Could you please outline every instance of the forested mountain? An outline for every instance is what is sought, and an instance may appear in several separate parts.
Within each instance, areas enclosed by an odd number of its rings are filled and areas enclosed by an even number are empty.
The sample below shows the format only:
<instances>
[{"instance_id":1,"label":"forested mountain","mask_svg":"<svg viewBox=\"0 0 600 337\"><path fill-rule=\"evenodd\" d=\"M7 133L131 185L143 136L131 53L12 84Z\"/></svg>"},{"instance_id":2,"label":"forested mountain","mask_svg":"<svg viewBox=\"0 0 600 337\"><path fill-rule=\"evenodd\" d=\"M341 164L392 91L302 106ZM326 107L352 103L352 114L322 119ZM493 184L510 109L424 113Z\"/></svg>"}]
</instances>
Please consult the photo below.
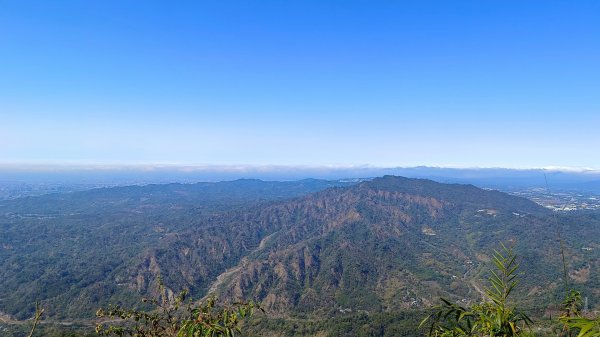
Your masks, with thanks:
<instances>
[{"instance_id":1,"label":"forested mountain","mask_svg":"<svg viewBox=\"0 0 600 337\"><path fill-rule=\"evenodd\" d=\"M264 239L258 247L226 275L226 280L219 282L218 293L231 299L250 298L261 301L272 317L259 324L259 332L283 329L292 334L302 322L327 319L321 329L337 335L356 335L358 329L364 329L364 335L384 335L376 330L384 324L389 335L397 335L393 327L399 321L381 322L406 312L423 310L439 302L441 296L467 304L481 299L491 261L491 254L500 242L514 244L526 274L519 289L523 305L540 317L559 303L564 291L556 222L551 212L528 200L493 191L479 189L471 185L441 184L431 181L387 176L351 187L330 189L272 207L268 214L279 214L271 223L275 231ZM594 271L599 267L597 238L600 233L597 214L570 214L559 220L566 241L571 284L589 294L591 306L595 306L600 278ZM334 330L345 320L342 331ZM414 335L413 329L405 334Z\"/></svg>"},{"instance_id":2,"label":"forested mountain","mask_svg":"<svg viewBox=\"0 0 600 337\"><path fill-rule=\"evenodd\" d=\"M0 201L0 311L22 319L30 316L33 302L40 301L46 305L48 316L59 318L92 317L99 304L120 301L136 304L139 296L137 283L123 279L130 274L130 270L152 251L175 235L184 231L213 225L211 218L230 211L247 209L278 200L282 200L347 183L316 180L305 180L293 182L265 182L257 180L238 180L233 182L136 186L100 189L70 193Z\"/></svg>"},{"instance_id":3,"label":"forested mountain","mask_svg":"<svg viewBox=\"0 0 600 337\"><path fill-rule=\"evenodd\" d=\"M20 318L28 317L31 303L41 299L52 318L91 318L95 309L108 303L134 304L140 296L155 292L159 275L171 294L187 288L198 298L213 292L225 300L252 299L260 301L268 313L249 323L248 331L257 335L409 335L402 322L412 322L442 296L466 303L480 300L492 250L501 242L513 244L527 272L520 289L525 299L522 304L541 316L560 302L563 286L558 234L565 240L569 264L569 281L589 296L589 307L597 307L599 253L600 215L589 212L555 216L552 212L526 199L468 185L438 183L430 180L386 176L354 184L314 180L291 182L238 181L212 184L182 185L177 184L104 189L0 202L0 310Z\"/></svg>"}]
</instances>

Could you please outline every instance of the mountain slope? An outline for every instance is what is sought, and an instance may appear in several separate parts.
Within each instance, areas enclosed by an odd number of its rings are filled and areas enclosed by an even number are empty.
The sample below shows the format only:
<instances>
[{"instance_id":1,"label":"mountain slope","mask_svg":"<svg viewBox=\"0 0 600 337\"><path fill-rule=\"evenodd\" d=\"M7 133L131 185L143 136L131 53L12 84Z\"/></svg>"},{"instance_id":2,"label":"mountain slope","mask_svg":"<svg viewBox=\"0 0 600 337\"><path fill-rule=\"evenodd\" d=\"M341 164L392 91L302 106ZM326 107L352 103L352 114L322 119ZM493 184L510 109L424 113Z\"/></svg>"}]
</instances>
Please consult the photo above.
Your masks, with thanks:
<instances>
[{"instance_id":1,"label":"mountain slope","mask_svg":"<svg viewBox=\"0 0 600 337\"><path fill-rule=\"evenodd\" d=\"M156 280L160 277L171 294L188 288L197 299L212 292L227 300L254 299L263 303L269 315L258 319L250 330L261 336L324 334L353 336L364 327L367 335L400 334L397 319L414 319L442 296L469 303L480 299L492 251L500 242L513 243L527 273L520 288L525 306L543 311L561 295L563 281L554 214L526 199L468 185L438 183L428 180L387 176L356 184L310 181L282 183L242 181L195 187L173 185L109 189L70 195L60 195L0 203L0 246L0 311L26 318L31 303L41 298L52 317L92 317L94 309L107 303L135 304L140 295L156 294ZM596 306L594 289L598 289L600 273L595 272L600 265L600 216L595 213L573 213L558 217L559 222L570 227L563 235L567 249L571 282L590 295L590 307Z\"/></svg>"},{"instance_id":2,"label":"mountain slope","mask_svg":"<svg viewBox=\"0 0 600 337\"><path fill-rule=\"evenodd\" d=\"M448 185L422 180L387 176L346 188L335 188L273 206L267 214L279 214L271 225L272 232L218 284L217 293L229 299L252 298L262 302L271 317L333 317L353 312L374 313L427 308L442 296L468 302L480 300L490 252L501 242L514 242L528 272L521 288L523 294L531 295L522 304L533 307L542 307L559 292L561 270L555 232L550 230L551 212L530 201L495 191L482 190L469 185Z\"/></svg>"},{"instance_id":3,"label":"mountain slope","mask_svg":"<svg viewBox=\"0 0 600 337\"><path fill-rule=\"evenodd\" d=\"M143 262L146 253L180 233L190 229L209 228L214 225L210 219L229 212L238 212L278 200L283 200L347 183L313 180L290 182L265 182L257 180L240 180L232 182L135 186L101 189L0 201L0 311L22 318L29 317L34 302L42 301L49 317L92 317L98 306L111 302L136 303L143 286L131 285L127 277L130 267Z\"/></svg>"}]
</instances>

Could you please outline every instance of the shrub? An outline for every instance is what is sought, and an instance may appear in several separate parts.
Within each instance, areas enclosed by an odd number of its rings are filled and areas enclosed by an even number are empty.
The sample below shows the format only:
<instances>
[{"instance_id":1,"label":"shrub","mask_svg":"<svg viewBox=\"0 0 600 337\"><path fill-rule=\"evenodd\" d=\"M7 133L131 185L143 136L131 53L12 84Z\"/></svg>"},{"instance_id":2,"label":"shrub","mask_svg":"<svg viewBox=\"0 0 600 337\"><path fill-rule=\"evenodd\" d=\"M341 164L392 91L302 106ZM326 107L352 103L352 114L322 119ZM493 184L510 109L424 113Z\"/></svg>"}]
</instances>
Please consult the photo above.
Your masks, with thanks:
<instances>
[{"instance_id":1,"label":"shrub","mask_svg":"<svg viewBox=\"0 0 600 337\"><path fill-rule=\"evenodd\" d=\"M215 298L211 297L198 304L186 300L187 293L184 291L171 301L165 295L160 299L155 298L143 301L152 305L154 310L147 311L121 308L120 306L111 306L107 309L98 309L97 316L108 320L96 326L96 331L100 336L163 337L230 337L241 331L240 327L241 319L252 315L255 309L263 310L254 302L236 303L229 305L218 305Z\"/></svg>"},{"instance_id":2,"label":"shrub","mask_svg":"<svg viewBox=\"0 0 600 337\"><path fill-rule=\"evenodd\" d=\"M435 308L435 312L424 319L420 326L424 325L428 321L432 321L428 333L429 337L457 337L474 336L503 337L528 336L532 335L528 328L532 321L527 315L510 304L509 298L518 283L518 263L511 247L501 244L501 250L494 250L493 259L495 267L489 278L489 285L485 290L486 299L482 303L466 308L442 298L442 304Z\"/></svg>"}]
</instances>

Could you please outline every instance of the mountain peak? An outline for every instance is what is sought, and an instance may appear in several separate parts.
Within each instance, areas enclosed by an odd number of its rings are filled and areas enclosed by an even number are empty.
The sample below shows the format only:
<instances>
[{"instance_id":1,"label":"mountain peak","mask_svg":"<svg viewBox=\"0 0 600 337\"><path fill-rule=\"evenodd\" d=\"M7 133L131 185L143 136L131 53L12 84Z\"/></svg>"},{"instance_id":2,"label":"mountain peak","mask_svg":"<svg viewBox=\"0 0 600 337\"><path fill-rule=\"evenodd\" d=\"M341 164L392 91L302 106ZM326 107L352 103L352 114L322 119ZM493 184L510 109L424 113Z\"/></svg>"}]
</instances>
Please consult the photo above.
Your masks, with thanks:
<instances>
[{"instance_id":1,"label":"mountain peak","mask_svg":"<svg viewBox=\"0 0 600 337\"><path fill-rule=\"evenodd\" d=\"M541 214L548 213L548 210L527 199L510 195L496 190L482 189L470 184L452 184L440 183L429 179L409 178L398 176L387 175L385 176L360 183L358 186L349 188L364 188L383 191L390 191L426 197L432 197L452 204L461 207L468 207L483 208L492 207L501 208L507 211Z\"/></svg>"}]
</instances>

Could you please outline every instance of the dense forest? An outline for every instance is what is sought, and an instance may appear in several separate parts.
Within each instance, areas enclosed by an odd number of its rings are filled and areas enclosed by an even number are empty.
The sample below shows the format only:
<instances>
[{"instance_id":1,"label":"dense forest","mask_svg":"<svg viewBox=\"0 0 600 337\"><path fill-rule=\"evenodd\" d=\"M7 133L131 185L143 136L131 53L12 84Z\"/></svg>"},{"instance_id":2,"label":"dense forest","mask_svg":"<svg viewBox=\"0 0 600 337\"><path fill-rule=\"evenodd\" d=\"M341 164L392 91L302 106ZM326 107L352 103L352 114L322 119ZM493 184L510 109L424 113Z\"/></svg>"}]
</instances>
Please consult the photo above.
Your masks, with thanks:
<instances>
[{"instance_id":1,"label":"dense forest","mask_svg":"<svg viewBox=\"0 0 600 337\"><path fill-rule=\"evenodd\" d=\"M46 310L37 332L49 335L93 333L97 309L116 304L137 310L152 309L139 299L149 297L173 300L182 291L188 291L191 298L200 299L212 294L224 303L253 301L263 309L241 323L245 336L414 336L420 323L443 298L468 308L484 299L495 251L501 242L513 247L523 273L514 292L519 308L529 313L536 327L549 327L539 333L554 331L566 290L562 254L566 256L567 284L579 292L589 313L600 307L597 297L600 290L599 258L600 213L590 211L556 214L524 198L462 184L443 184L428 180L387 176L357 183L315 180L291 182L269 182L246 180L220 183L155 185L109 188L0 201L0 331L9 336L25 336L37 301Z\"/></svg>"}]
</instances>

